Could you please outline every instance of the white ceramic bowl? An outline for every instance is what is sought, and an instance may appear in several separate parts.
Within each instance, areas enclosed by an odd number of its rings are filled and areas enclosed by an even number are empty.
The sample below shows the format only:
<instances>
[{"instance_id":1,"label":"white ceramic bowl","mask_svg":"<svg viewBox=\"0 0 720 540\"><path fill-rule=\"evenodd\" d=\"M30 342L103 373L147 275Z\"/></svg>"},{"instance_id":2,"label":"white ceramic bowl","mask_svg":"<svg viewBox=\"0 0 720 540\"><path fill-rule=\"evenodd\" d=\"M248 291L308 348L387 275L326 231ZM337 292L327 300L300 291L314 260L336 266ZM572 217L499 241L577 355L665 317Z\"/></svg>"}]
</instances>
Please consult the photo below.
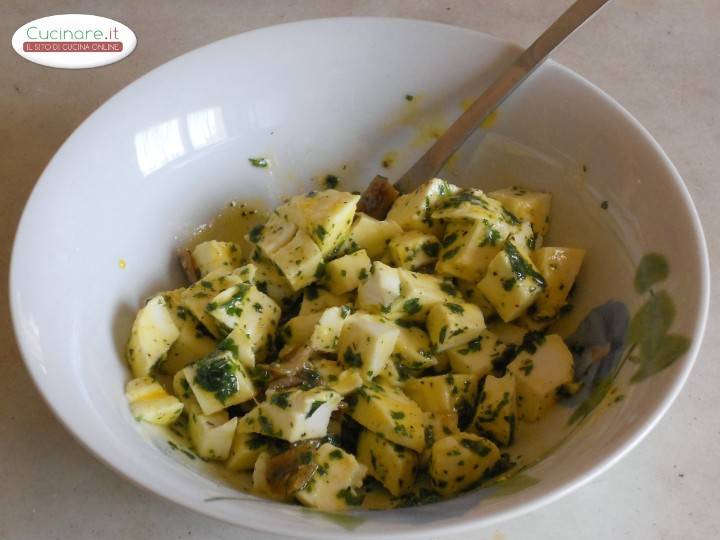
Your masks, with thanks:
<instances>
[{"instance_id":1,"label":"white ceramic bowl","mask_svg":"<svg viewBox=\"0 0 720 540\"><path fill-rule=\"evenodd\" d=\"M451 181L484 187L517 182L555 192L551 243L586 246L588 254L575 301L575 322L607 299L620 301L619 312L602 311L591 331L623 337L627 315L649 301L630 335L658 353L654 355L636 346L627 363L620 358L632 344L621 342L612 360L585 359L587 387L599 397L598 384L604 373L615 379L601 406L559 407L541 438L537 463L503 486L481 490L426 507L335 516L242 495L218 480L199 473L193 461L178 455L132 420L122 391L129 375L121 355L134 313L144 295L182 282L172 251L194 227L209 220L229 199L262 199L274 204L280 196L310 189L312 176L335 171L345 188L359 188L378 171L384 154L395 151L390 176L401 173L432 139L519 49L515 46L469 30L418 21L355 18L311 21L261 29L214 43L163 65L120 92L85 121L59 150L39 180L22 217L13 252L10 287L15 330L30 373L53 410L70 431L104 462L139 485L189 508L243 526L299 537L328 538L339 534L383 538L456 531L501 520L534 509L578 487L618 460L654 426L678 393L691 368L702 337L708 305L708 261L701 226L685 186L672 164L648 133L610 97L574 73L550 61L503 105L488 138L473 140L446 171ZM632 287L635 269L646 252L661 253L669 264L669 276L646 274L654 290L640 294ZM260 155L270 158L270 169L251 168L247 158ZM635 383L638 371L651 376ZM657 259L645 269L658 270Z\"/></svg>"}]
</instances>

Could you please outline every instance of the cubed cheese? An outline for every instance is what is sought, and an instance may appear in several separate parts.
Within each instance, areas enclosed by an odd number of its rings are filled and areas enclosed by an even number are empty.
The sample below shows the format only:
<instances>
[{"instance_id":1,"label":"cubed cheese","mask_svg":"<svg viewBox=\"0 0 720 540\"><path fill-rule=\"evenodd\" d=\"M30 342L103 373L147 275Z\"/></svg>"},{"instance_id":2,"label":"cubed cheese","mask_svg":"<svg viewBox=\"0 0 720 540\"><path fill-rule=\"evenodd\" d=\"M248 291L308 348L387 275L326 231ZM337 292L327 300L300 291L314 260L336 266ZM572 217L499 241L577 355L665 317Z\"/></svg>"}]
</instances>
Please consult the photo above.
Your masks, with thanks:
<instances>
[{"instance_id":1,"label":"cubed cheese","mask_svg":"<svg viewBox=\"0 0 720 540\"><path fill-rule=\"evenodd\" d=\"M193 315L211 334L217 338L221 337L223 333L216 320L206 309L208 305L217 295L226 290L232 286L249 280L244 280L235 272L229 272L223 268L210 273L200 280L185 289L180 299L183 307Z\"/></svg>"},{"instance_id":2,"label":"cubed cheese","mask_svg":"<svg viewBox=\"0 0 720 540\"><path fill-rule=\"evenodd\" d=\"M306 232L318 246L323 256L328 256L345 240L350 230L360 196L345 192L331 189L292 197L289 202L278 209L279 214Z\"/></svg>"},{"instance_id":3,"label":"cubed cheese","mask_svg":"<svg viewBox=\"0 0 720 540\"><path fill-rule=\"evenodd\" d=\"M514 185L513 187L499 190L489 193L490 197L501 202L503 206L519 219L531 223L534 231L538 234L542 236L546 235L550 219L551 199L552 197L550 193L529 191Z\"/></svg>"},{"instance_id":4,"label":"cubed cheese","mask_svg":"<svg viewBox=\"0 0 720 540\"><path fill-rule=\"evenodd\" d=\"M433 352L429 337L426 332L419 328L410 326L412 327L399 326L399 334L392 355L393 360L403 368L407 370L422 370L433 366L437 364L437 358Z\"/></svg>"},{"instance_id":5,"label":"cubed cheese","mask_svg":"<svg viewBox=\"0 0 720 540\"><path fill-rule=\"evenodd\" d=\"M536 341L531 350L521 351L515 359L508 365L508 371L515 377L519 418L528 422L537 421L557 399L557 389L561 386L572 382L574 373L572 354L560 336L556 335L547 335Z\"/></svg>"},{"instance_id":6,"label":"cubed cheese","mask_svg":"<svg viewBox=\"0 0 720 540\"><path fill-rule=\"evenodd\" d=\"M286 347L294 347L308 344L316 326L322 314L321 312L311 313L311 314L293 317L284 325L281 331L281 335Z\"/></svg>"},{"instance_id":7,"label":"cubed cheese","mask_svg":"<svg viewBox=\"0 0 720 540\"><path fill-rule=\"evenodd\" d=\"M516 400L515 381L512 373L508 373L500 379L489 374L485 379L479 398L476 413L469 430L489 438L502 446L507 446L513 443L516 423Z\"/></svg>"},{"instance_id":8,"label":"cubed cheese","mask_svg":"<svg viewBox=\"0 0 720 540\"><path fill-rule=\"evenodd\" d=\"M403 386L404 393L418 404L423 411L434 412L441 412L458 411L474 406L477 388L477 378L472 375L447 373L449 374L410 379Z\"/></svg>"},{"instance_id":9,"label":"cubed cheese","mask_svg":"<svg viewBox=\"0 0 720 540\"><path fill-rule=\"evenodd\" d=\"M426 447L419 456L419 463L422 467L426 467L430 459L431 453L431 449L435 441L460 432L458 425L459 422L457 413L453 411L445 412L423 412L425 431L425 437Z\"/></svg>"},{"instance_id":10,"label":"cubed cheese","mask_svg":"<svg viewBox=\"0 0 720 540\"><path fill-rule=\"evenodd\" d=\"M481 481L484 476L488 475L500 458L500 452L496 445L489 440L471 433L462 433L437 440L432 447L429 468L433 486L437 492L444 496L449 496L464 490Z\"/></svg>"},{"instance_id":11,"label":"cubed cheese","mask_svg":"<svg viewBox=\"0 0 720 540\"><path fill-rule=\"evenodd\" d=\"M362 496L357 494L356 489L360 488L367 473L366 467L357 461L354 455L348 453L340 448L329 443L324 443L314 454L313 459L318 468L306 486L295 494L297 500L306 506L319 508L325 510L342 510L362 504Z\"/></svg>"},{"instance_id":12,"label":"cubed cheese","mask_svg":"<svg viewBox=\"0 0 720 540\"><path fill-rule=\"evenodd\" d=\"M480 308L485 318L488 319L496 313L495 309L483 294L479 291L477 282L471 282L459 279L456 280L458 290L461 296L466 302L473 303Z\"/></svg>"},{"instance_id":13,"label":"cubed cheese","mask_svg":"<svg viewBox=\"0 0 720 540\"><path fill-rule=\"evenodd\" d=\"M389 245L391 257L395 266L404 268L415 271L423 269L432 271L440 249L440 244L437 238L433 235L416 231L410 231L392 239Z\"/></svg>"},{"instance_id":14,"label":"cubed cheese","mask_svg":"<svg viewBox=\"0 0 720 540\"><path fill-rule=\"evenodd\" d=\"M322 437L326 435L331 413L335 410L342 399L342 395L328 388L316 387L309 390L297 389L293 390L273 392L268 394L265 401L261 403L241 419L238 428L242 432L252 432L259 433L291 442Z\"/></svg>"},{"instance_id":15,"label":"cubed cheese","mask_svg":"<svg viewBox=\"0 0 720 540\"><path fill-rule=\"evenodd\" d=\"M479 307L473 304L462 302L437 303L429 312L426 323L430 340L436 351L440 352L463 345L478 337L485 328L484 318Z\"/></svg>"},{"instance_id":16,"label":"cubed cheese","mask_svg":"<svg viewBox=\"0 0 720 540\"><path fill-rule=\"evenodd\" d=\"M515 324L507 323L500 321L496 321L487 328L491 332L503 343L507 345L513 345L517 346L521 345L528 330Z\"/></svg>"},{"instance_id":17,"label":"cubed cheese","mask_svg":"<svg viewBox=\"0 0 720 540\"><path fill-rule=\"evenodd\" d=\"M130 405L131 412L135 420L164 425L172 423L177 419L183 410L183 403L173 396L169 395L159 383L149 376L144 376L131 380L126 387L126 396Z\"/></svg>"},{"instance_id":18,"label":"cubed cheese","mask_svg":"<svg viewBox=\"0 0 720 540\"><path fill-rule=\"evenodd\" d=\"M201 275L204 276L218 269L224 269L228 271L241 265L241 250L235 243L210 240L199 244L194 247L192 251L192 258Z\"/></svg>"},{"instance_id":19,"label":"cubed cheese","mask_svg":"<svg viewBox=\"0 0 720 540\"><path fill-rule=\"evenodd\" d=\"M228 458L238 421L237 418L229 419L227 411L219 411L209 415L203 414L201 409L196 405L191 405L188 411L188 432L195 451L201 458L215 460L224 460Z\"/></svg>"},{"instance_id":20,"label":"cubed cheese","mask_svg":"<svg viewBox=\"0 0 720 540\"><path fill-rule=\"evenodd\" d=\"M372 263L365 249L361 249L352 253L333 260L327 263L325 269L325 279L328 287L333 294L340 295L350 292L358 288L361 282L368 277Z\"/></svg>"},{"instance_id":21,"label":"cubed cheese","mask_svg":"<svg viewBox=\"0 0 720 540\"><path fill-rule=\"evenodd\" d=\"M222 350L230 351L235 359L248 368L253 367L257 361L264 359L270 341L275 334L279 323L281 311L278 305L268 296L259 291L256 287L245 284L240 284L221 294L208 306L216 320L221 321L223 326L231 327L233 331L217 346ZM226 298L222 295L230 296L230 299L222 303L215 303Z\"/></svg>"},{"instance_id":22,"label":"cubed cheese","mask_svg":"<svg viewBox=\"0 0 720 540\"><path fill-rule=\"evenodd\" d=\"M187 380L184 370L180 370L174 374L172 382L172 390L174 395L187 407L190 403L198 404Z\"/></svg>"},{"instance_id":23,"label":"cubed cheese","mask_svg":"<svg viewBox=\"0 0 720 540\"><path fill-rule=\"evenodd\" d=\"M412 449L419 452L425 447L423 416L419 406L399 390L373 383L366 383L354 394L349 412L352 418L369 430L374 432L395 443Z\"/></svg>"},{"instance_id":24,"label":"cubed cheese","mask_svg":"<svg viewBox=\"0 0 720 540\"><path fill-rule=\"evenodd\" d=\"M402 234L402 229L398 224L392 221L385 221L377 220L363 213L358 213L351 228L349 236L343 247L344 251L353 252L359 250L365 250L369 258L373 260L381 258L387 251L390 240L396 236Z\"/></svg>"},{"instance_id":25,"label":"cubed cheese","mask_svg":"<svg viewBox=\"0 0 720 540\"><path fill-rule=\"evenodd\" d=\"M246 236L247 241L258 246L264 256L271 258L274 253L291 241L297 231L297 226L279 215L277 212L272 212L264 225L258 225L252 228Z\"/></svg>"},{"instance_id":26,"label":"cubed cheese","mask_svg":"<svg viewBox=\"0 0 720 540\"><path fill-rule=\"evenodd\" d=\"M190 312L182 306L181 299L184 289L177 289L164 294L168 310L179 333L178 337L168 351L164 360L158 367L166 374L173 375L184 367L211 353L215 348L215 340L210 337L202 324L200 324Z\"/></svg>"},{"instance_id":27,"label":"cubed cheese","mask_svg":"<svg viewBox=\"0 0 720 540\"><path fill-rule=\"evenodd\" d=\"M261 453L268 450L268 440L265 436L255 433L235 432L227 461L225 465L229 469L233 471L253 470L256 461Z\"/></svg>"},{"instance_id":28,"label":"cubed cheese","mask_svg":"<svg viewBox=\"0 0 720 540\"><path fill-rule=\"evenodd\" d=\"M493 370L493 362L499 358L507 347L493 333L486 329L482 331L478 337L466 344L462 346L448 350L446 354L448 358L451 370L455 373L473 374L479 378L483 377Z\"/></svg>"},{"instance_id":29,"label":"cubed cheese","mask_svg":"<svg viewBox=\"0 0 720 540\"><path fill-rule=\"evenodd\" d=\"M453 221L448 224L442 241L442 245L436 269L438 273L473 282L479 281L485 274L491 261L502 248L504 240L515 230L515 226L507 223L499 218L495 220L485 219L474 221Z\"/></svg>"},{"instance_id":30,"label":"cubed cheese","mask_svg":"<svg viewBox=\"0 0 720 540\"><path fill-rule=\"evenodd\" d=\"M536 310L532 317L539 319L551 318L557 315L560 310L565 304L568 295L580 270L585 253L584 249L547 247L536 250L532 257L539 271L545 280L546 287L535 303Z\"/></svg>"},{"instance_id":31,"label":"cubed cheese","mask_svg":"<svg viewBox=\"0 0 720 540\"><path fill-rule=\"evenodd\" d=\"M437 276L413 272L403 269L398 269L400 281L400 296L393 304L390 310L386 315L391 318L412 321L424 322L430 309L436 304L444 302L452 302L458 300L456 297L457 291L451 283Z\"/></svg>"},{"instance_id":32,"label":"cubed cheese","mask_svg":"<svg viewBox=\"0 0 720 540\"><path fill-rule=\"evenodd\" d=\"M262 257L258 257L260 260L254 262L256 267L255 280L256 287L262 292L270 297L283 309L291 305L297 294L284 276L274 264L268 260L263 260Z\"/></svg>"},{"instance_id":33,"label":"cubed cheese","mask_svg":"<svg viewBox=\"0 0 720 540\"><path fill-rule=\"evenodd\" d=\"M337 361L325 359L317 359L312 361L313 367L321 376L325 385L340 394L344 396L354 391L363 384L363 380L358 369L353 368L347 369Z\"/></svg>"},{"instance_id":34,"label":"cubed cheese","mask_svg":"<svg viewBox=\"0 0 720 540\"><path fill-rule=\"evenodd\" d=\"M227 407L247 401L255 395L256 391L248 374L242 364L235 362L230 351L219 351L183 369L185 377L204 414L210 415Z\"/></svg>"},{"instance_id":35,"label":"cubed cheese","mask_svg":"<svg viewBox=\"0 0 720 540\"><path fill-rule=\"evenodd\" d=\"M379 481L394 496L399 496L409 491L415 485L415 474L418 461L417 453L402 446L393 443L368 430L363 430L359 436L356 455L358 461L367 467L369 474Z\"/></svg>"},{"instance_id":36,"label":"cubed cheese","mask_svg":"<svg viewBox=\"0 0 720 540\"><path fill-rule=\"evenodd\" d=\"M322 287L313 284L306 288L303 295L303 299L299 313L300 316L318 312L322 312L327 308L335 306L342 306L348 304L352 304L352 296L349 294L335 294Z\"/></svg>"},{"instance_id":37,"label":"cubed cheese","mask_svg":"<svg viewBox=\"0 0 720 540\"><path fill-rule=\"evenodd\" d=\"M146 304L137 314L131 330L131 336L127 346L126 355L127 360L135 377L141 377L149 374L154 365L164 357L179 335L179 332L168 309L165 299L161 294L150 299Z\"/></svg>"},{"instance_id":38,"label":"cubed cheese","mask_svg":"<svg viewBox=\"0 0 720 540\"><path fill-rule=\"evenodd\" d=\"M413 230L438 235L442 230L442 225L431 217L434 210L440 206L457 188L438 178L435 178L425 183L414 191L397 198L387 215L387 219L395 222L406 231Z\"/></svg>"},{"instance_id":39,"label":"cubed cheese","mask_svg":"<svg viewBox=\"0 0 720 540\"><path fill-rule=\"evenodd\" d=\"M316 281L323 276L324 268L323 257L319 248L307 233L302 230L298 230L292 240L274 252L270 257L280 270L292 287L296 291Z\"/></svg>"},{"instance_id":40,"label":"cubed cheese","mask_svg":"<svg viewBox=\"0 0 720 540\"><path fill-rule=\"evenodd\" d=\"M527 308L541 295L545 286L545 280L533 263L525 249L511 241L507 241L503 249L491 262L486 275L477 287L493 305L504 322L512 321L524 313Z\"/></svg>"},{"instance_id":41,"label":"cubed cheese","mask_svg":"<svg viewBox=\"0 0 720 540\"><path fill-rule=\"evenodd\" d=\"M340 335L345 322L351 311L349 306L331 307L324 310L314 329L310 339L310 345L313 350L321 352L332 353L337 351Z\"/></svg>"},{"instance_id":42,"label":"cubed cheese","mask_svg":"<svg viewBox=\"0 0 720 540\"><path fill-rule=\"evenodd\" d=\"M383 321L377 317L366 314L358 313L351 316L346 320L339 337L339 342L337 348L339 361L349 368L358 368L365 379L370 380L381 372L393 351L399 334L399 329L394 325Z\"/></svg>"},{"instance_id":43,"label":"cubed cheese","mask_svg":"<svg viewBox=\"0 0 720 540\"><path fill-rule=\"evenodd\" d=\"M357 293L356 306L360 309L372 313L386 312L390 307L400 293L400 276L397 269L384 264L376 260L372 265L369 275L366 279L360 282Z\"/></svg>"}]
</instances>

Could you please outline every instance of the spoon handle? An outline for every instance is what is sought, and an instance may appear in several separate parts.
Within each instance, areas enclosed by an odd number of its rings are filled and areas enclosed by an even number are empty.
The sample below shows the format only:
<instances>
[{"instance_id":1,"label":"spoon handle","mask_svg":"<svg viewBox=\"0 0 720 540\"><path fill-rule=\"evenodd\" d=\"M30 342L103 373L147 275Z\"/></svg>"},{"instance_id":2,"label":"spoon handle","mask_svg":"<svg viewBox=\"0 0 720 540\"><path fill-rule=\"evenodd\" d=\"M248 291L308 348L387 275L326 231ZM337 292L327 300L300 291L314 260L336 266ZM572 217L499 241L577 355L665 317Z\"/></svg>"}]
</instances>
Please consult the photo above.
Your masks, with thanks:
<instances>
[{"instance_id":1,"label":"spoon handle","mask_svg":"<svg viewBox=\"0 0 720 540\"><path fill-rule=\"evenodd\" d=\"M453 154L482 123L546 58L550 53L597 11L610 0L577 0L505 70L461 116L450 126L412 167L394 184L401 193L407 193L433 177Z\"/></svg>"}]
</instances>

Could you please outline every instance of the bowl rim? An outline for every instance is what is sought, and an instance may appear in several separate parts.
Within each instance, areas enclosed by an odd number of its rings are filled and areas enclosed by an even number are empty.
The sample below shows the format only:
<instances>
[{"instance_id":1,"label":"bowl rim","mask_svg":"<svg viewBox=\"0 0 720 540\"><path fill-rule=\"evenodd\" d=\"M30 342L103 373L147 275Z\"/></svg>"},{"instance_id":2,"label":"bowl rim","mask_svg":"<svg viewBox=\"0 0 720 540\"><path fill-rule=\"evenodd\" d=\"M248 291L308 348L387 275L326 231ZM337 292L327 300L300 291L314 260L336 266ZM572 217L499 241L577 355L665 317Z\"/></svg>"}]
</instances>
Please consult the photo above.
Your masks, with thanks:
<instances>
[{"instance_id":1,"label":"bowl rim","mask_svg":"<svg viewBox=\"0 0 720 540\"><path fill-rule=\"evenodd\" d=\"M696 361L706 329L710 300L710 273L708 249L700 218L686 184L675 166L659 144L645 127L616 100L584 77L549 58L546 62L579 85L584 86L619 113L631 129L636 131L655 153L676 184L697 242L697 255L701 277L699 281L700 297L695 316L697 322L692 333L690 349L685 353L685 360L662 400L646 416L633 433L607 447L606 456L574 477L566 480L530 500L521 502L512 507L481 517L457 517L453 523L424 525L423 535L459 533L496 524L536 510L559 499L588 483L607 470L638 445L665 415L684 385ZM431 30L449 31L479 36L488 41L521 51L521 47L510 41L482 32L446 23L412 18L363 16L359 17L328 17L289 22L258 28L223 38L194 49L161 64L129 83L100 105L72 131L44 168L26 202L15 233L11 254L8 279L11 315L16 341L26 367L37 390L56 418L89 453L112 470L138 487L193 511L219 520L232 525L258 531L305 538L336 538L331 532L303 531L254 522L241 525L214 511L212 506L199 507L190 500L173 493L168 493L144 481L141 476L122 469L121 461L113 461L94 446L92 441L51 401L45 391L44 380L29 359L31 355L27 343L21 339L18 298L12 292L22 270L19 266L18 239L28 219L29 210L39 186L48 180L48 172L66 146L89 121L105 106L118 99L157 71L172 64L184 62L189 58L207 49L247 34L293 26L341 23L348 24L413 23ZM383 537L396 539L415 538L419 535L415 530L382 533ZM344 532L358 538L377 538L380 533ZM360 514L373 512L360 510Z\"/></svg>"}]
</instances>

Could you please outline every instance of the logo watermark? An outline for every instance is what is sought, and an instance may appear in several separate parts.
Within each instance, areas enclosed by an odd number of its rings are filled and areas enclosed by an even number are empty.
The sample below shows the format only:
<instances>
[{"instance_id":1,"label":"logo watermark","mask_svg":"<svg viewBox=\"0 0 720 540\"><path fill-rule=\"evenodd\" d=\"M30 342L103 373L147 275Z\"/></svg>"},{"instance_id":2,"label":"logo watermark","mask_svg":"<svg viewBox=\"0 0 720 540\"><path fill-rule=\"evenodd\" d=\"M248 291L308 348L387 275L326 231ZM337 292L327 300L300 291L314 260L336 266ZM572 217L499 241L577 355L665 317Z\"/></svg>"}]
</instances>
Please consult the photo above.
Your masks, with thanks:
<instances>
[{"instance_id":1,"label":"logo watermark","mask_svg":"<svg viewBox=\"0 0 720 540\"><path fill-rule=\"evenodd\" d=\"M136 36L127 26L111 19L94 15L72 14L65 14L46 17L29 22L18 29L13 36L12 45L16 52L25 59L45 66L61 68L78 69L104 66L121 60L129 55L136 47Z\"/></svg>"}]
</instances>

